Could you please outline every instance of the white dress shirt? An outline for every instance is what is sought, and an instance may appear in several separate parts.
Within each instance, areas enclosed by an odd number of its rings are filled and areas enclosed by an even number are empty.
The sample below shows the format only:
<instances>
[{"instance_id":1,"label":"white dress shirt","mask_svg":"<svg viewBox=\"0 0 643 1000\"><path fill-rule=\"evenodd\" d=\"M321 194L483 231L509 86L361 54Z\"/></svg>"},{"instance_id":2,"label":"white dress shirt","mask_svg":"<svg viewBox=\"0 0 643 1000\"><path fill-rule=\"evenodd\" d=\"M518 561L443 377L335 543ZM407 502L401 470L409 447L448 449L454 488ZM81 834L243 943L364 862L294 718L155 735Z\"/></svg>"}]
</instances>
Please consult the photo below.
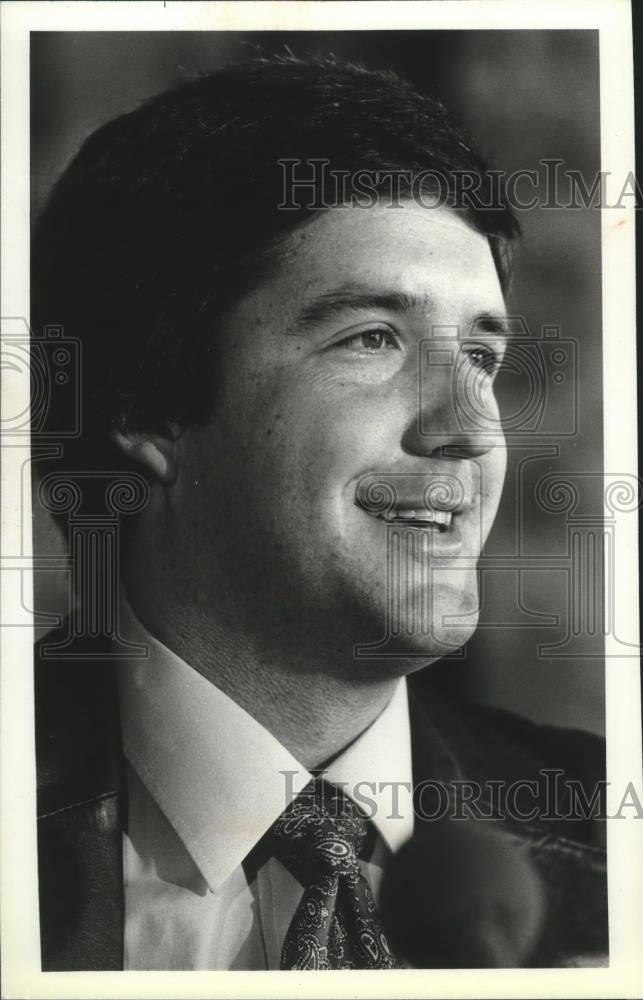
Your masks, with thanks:
<instances>
[{"instance_id":1,"label":"white dress shirt","mask_svg":"<svg viewBox=\"0 0 643 1000\"><path fill-rule=\"evenodd\" d=\"M125 968L143 970L278 969L283 940L303 892L302 886L275 857L250 865L248 855L293 798L311 780L311 775L267 730L235 702L147 632L124 601L120 633L128 640L149 646L148 658L121 662L118 673L125 757L128 763L128 819L123 841L125 906ZM371 815L377 834L369 861L360 863L376 897L384 862L413 832L411 743L406 686L402 680L380 717L328 767L324 778L341 786Z\"/></svg>"}]
</instances>

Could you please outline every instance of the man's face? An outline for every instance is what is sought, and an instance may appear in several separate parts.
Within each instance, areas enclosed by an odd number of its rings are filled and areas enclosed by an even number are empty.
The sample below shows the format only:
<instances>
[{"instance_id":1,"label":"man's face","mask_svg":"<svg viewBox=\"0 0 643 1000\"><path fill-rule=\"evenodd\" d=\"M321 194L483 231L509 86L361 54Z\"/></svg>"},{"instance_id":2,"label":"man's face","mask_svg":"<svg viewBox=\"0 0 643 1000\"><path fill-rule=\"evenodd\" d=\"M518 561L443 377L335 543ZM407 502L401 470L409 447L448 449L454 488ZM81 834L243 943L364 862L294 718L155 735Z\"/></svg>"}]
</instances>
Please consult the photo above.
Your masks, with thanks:
<instances>
[{"instance_id":1,"label":"man's face","mask_svg":"<svg viewBox=\"0 0 643 1000\"><path fill-rule=\"evenodd\" d=\"M240 629L302 642L324 642L352 662L353 646L381 641L391 623L398 634L386 648L425 656L416 666L464 643L476 626L478 601L475 563L497 510L505 469L504 441L498 431L492 370L502 357L504 302L488 242L451 211L407 204L399 209L333 209L292 234L288 254L275 276L228 312L217 335L223 338L216 413L207 426L187 430L180 439L180 474L171 499L183 564L188 558L191 596L205 615L237 608ZM384 507L372 500L385 495Z\"/></svg>"}]
</instances>

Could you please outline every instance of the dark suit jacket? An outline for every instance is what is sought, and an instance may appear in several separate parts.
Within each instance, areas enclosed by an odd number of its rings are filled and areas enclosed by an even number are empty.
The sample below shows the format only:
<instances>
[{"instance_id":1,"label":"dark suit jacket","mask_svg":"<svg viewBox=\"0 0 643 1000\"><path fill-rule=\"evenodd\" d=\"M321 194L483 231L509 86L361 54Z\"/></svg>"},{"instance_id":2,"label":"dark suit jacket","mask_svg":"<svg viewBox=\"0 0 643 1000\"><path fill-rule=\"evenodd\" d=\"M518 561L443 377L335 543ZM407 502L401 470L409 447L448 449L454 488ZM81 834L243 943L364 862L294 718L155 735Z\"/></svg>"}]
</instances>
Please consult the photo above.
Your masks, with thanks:
<instances>
[{"instance_id":1,"label":"dark suit jacket","mask_svg":"<svg viewBox=\"0 0 643 1000\"><path fill-rule=\"evenodd\" d=\"M38 779L38 835L42 970L118 970L123 964L124 899L122 873L122 835L127 805L114 668L110 662L43 660L36 656L36 723ZM580 781L587 798L604 774L604 742L586 733L539 726L504 711L476 706L432 690L429 670L409 680L414 782L462 778L476 782L536 780L543 787L542 769L560 770L560 788L568 778ZM607 956L606 854L600 844L604 822L550 819L544 800L538 817L527 822L505 820L511 831L523 841L544 882L546 901L546 921L543 936L529 965L560 965L580 956L590 960ZM516 801L526 814L533 805L533 791L523 789L526 795ZM565 812L564 795L557 804Z\"/></svg>"}]
</instances>

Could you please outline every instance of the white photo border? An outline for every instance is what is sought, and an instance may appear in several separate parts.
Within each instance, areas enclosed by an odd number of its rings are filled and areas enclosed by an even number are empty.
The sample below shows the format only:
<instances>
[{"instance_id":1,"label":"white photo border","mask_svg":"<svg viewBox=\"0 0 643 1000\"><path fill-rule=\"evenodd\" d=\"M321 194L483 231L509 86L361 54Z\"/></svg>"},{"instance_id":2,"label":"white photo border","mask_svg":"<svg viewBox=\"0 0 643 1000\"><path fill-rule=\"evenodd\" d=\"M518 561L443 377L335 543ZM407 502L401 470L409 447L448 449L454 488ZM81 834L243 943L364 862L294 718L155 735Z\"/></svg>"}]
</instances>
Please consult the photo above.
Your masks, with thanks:
<instances>
[{"instance_id":1,"label":"white photo border","mask_svg":"<svg viewBox=\"0 0 643 1000\"><path fill-rule=\"evenodd\" d=\"M427 997L612 997L640 995L643 983L643 821L608 820L610 963L609 968L549 969L294 973L268 972L41 972L38 917L32 655L33 629L9 627L2 632L2 672L0 676L2 851L0 869L3 997L196 997ZM11 0L2 4L2 298L1 317L29 317L29 52L31 31L164 31L281 30L598 29L600 38L601 116L601 169L620 179L635 165L631 17L629 0L482 0L418 0L414 2L234 2L22 2ZM602 209L602 283L604 360L604 474L637 472L636 401L635 208ZM607 814L617 811L624 787L632 781L641 800L641 698L638 660L621 656L608 636L606 651L607 778L614 795ZM22 494L21 470L29 445L2 439L2 552L19 553L23 569L32 555L22 527L31 520L30 497ZM638 538L634 518L620 517L615 600L630 635L638 635ZM21 599L31 606L30 580L7 559L2 576L2 607ZM29 404L28 372L2 395L2 417L25 410Z\"/></svg>"}]
</instances>

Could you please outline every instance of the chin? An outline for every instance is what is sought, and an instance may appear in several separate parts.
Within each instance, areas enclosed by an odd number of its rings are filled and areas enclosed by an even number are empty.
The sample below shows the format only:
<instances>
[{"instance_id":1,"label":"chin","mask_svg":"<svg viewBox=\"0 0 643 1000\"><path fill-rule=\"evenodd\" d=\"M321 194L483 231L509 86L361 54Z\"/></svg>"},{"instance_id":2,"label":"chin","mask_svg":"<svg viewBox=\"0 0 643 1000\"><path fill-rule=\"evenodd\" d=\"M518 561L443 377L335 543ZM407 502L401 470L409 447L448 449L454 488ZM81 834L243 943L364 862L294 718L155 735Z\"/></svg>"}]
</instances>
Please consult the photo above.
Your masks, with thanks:
<instances>
[{"instance_id":1,"label":"chin","mask_svg":"<svg viewBox=\"0 0 643 1000\"><path fill-rule=\"evenodd\" d=\"M428 634L409 634L410 631L395 637L390 647L399 649L400 653L411 658L421 658L426 657L436 660L457 650L467 643L473 634L477 625L477 621L470 624L458 626L433 627Z\"/></svg>"},{"instance_id":2,"label":"chin","mask_svg":"<svg viewBox=\"0 0 643 1000\"><path fill-rule=\"evenodd\" d=\"M434 601L433 610L429 632L430 641L435 643L440 647L452 650L459 648L469 640L477 628L479 620L479 604L477 586L463 593L458 590L448 591L439 595L439 599Z\"/></svg>"},{"instance_id":3,"label":"chin","mask_svg":"<svg viewBox=\"0 0 643 1000\"><path fill-rule=\"evenodd\" d=\"M409 673L456 651L468 642L478 625L479 612L477 587L459 588L445 587L431 597L422 597L421 591L407 592L407 600L402 608L399 602L394 609L390 602L388 607L380 603L371 605L368 623L364 622L359 630L363 639L354 643L354 656L358 662L383 665L387 663L390 670L396 673Z\"/></svg>"}]
</instances>

